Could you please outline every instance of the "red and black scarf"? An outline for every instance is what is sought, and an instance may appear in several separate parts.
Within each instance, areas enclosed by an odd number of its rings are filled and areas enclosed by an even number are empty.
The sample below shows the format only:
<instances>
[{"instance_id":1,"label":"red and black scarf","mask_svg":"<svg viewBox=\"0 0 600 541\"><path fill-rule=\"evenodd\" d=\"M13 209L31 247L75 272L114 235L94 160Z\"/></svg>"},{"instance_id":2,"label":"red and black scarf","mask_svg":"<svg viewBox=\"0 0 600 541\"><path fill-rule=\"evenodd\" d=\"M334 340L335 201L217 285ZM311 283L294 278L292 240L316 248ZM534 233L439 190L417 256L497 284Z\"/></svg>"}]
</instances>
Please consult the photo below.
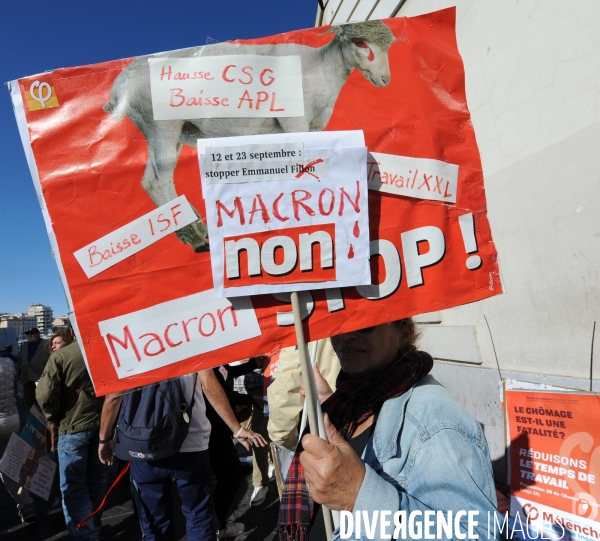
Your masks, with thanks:
<instances>
[{"instance_id":1,"label":"red and black scarf","mask_svg":"<svg viewBox=\"0 0 600 541\"><path fill-rule=\"evenodd\" d=\"M372 415L377 415L385 401L402 395L429 373L433 366L433 359L429 354L413 347L404 352L382 372L363 377L351 377L341 371L336 381L336 392L321 405L323 412L327 412L330 420L346 441L350 439L358 426ZM313 515L314 503L307 489L303 468L300 462L302 446L299 442L286 479L281 500L278 523L279 541L306 541Z\"/></svg>"}]
</instances>

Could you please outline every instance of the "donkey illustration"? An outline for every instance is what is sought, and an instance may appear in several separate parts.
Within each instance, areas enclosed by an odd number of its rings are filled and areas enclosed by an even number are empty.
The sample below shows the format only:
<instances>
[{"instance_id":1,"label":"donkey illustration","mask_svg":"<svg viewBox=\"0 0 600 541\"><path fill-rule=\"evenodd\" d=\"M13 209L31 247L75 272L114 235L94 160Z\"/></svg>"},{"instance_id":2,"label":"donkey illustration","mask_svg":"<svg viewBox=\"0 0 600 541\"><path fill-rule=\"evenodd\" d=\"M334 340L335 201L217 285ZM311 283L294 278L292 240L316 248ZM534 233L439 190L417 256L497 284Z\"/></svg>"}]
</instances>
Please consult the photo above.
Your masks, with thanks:
<instances>
[{"instance_id":1,"label":"donkey illustration","mask_svg":"<svg viewBox=\"0 0 600 541\"><path fill-rule=\"evenodd\" d=\"M154 120L153 115L148 56L138 57L117 77L112 87L109 101L103 108L118 121L125 115L136 125L146 138L149 155L142 181L142 186L158 207L176 198L173 175L182 145L196 146L197 138L289 132L321 131L328 123L341 88L356 67L375 87L386 87L390 81L388 51L394 39L391 29L379 20L332 27L324 33L333 35L333 39L323 46L316 48L297 44L251 45L224 43L186 49L151 56L155 58L165 57L184 58L238 54L269 55L300 55L303 78L304 116L291 118L208 118L184 120ZM196 210L197 220L176 232L180 240L188 244L197 252L208 251L207 228Z\"/></svg>"}]
</instances>

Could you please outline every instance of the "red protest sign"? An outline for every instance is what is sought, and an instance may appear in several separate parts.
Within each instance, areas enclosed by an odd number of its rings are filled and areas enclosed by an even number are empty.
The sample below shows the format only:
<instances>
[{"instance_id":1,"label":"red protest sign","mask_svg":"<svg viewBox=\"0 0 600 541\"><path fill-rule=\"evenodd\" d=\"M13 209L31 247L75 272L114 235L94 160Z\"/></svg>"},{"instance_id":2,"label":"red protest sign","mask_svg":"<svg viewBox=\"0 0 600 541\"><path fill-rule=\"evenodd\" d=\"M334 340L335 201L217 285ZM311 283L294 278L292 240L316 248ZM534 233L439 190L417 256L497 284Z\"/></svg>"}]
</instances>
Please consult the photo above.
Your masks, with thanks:
<instances>
[{"instance_id":1,"label":"red protest sign","mask_svg":"<svg viewBox=\"0 0 600 541\"><path fill-rule=\"evenodd\" d=\"M488 221L480 158L466 102L463 65L456 46L454 8L422 16L298 31L249 41L221 44L164 54L152 58L196 59L235 56L239 60L216 63L220 71L182 68L165 69L162 81L179 85L160 89L153 99L148 57L63 69L11 83L11 93L34 178L42 195L55 253L74 312L94 384L99 395L135 387L296 343L288 294L214 299L205 206L195 146L198 138L281 132L362 130L369 151L368 192L372 285L334 289L302 291L307 340L483 299L501 293L497 259ZM178 196L186 196L181 208L198 217L160 238L131 228L139 239L149 239L143 248L122 259L107 253L132 235L109 236L135 222L135 227L155 226L174 213L166 206ZM301 57L302 103L284 80L278 62L263 65L241 62L243 56ZM117 261L90 278L74 254L104 238L103 260ZM186 73L202 73L197 82L209 86L219 79L227 88L179 86ZM237 112L226 119L201 111L223 109L224 98ZM169 107L179 110L180 94L186 97L186 112L161 121ZM242 81L251 75L257 87L245 94ZM47 97L54 100L51 107L37 107ZM139 100L126 99L133 87ZM285 61L286 70L297 69Z\"/></svg>"},{"instance_id":2,"label":"red protest sign","mask_svg":"<svg viewBox=\"0 0 600 541\"><path fill-rule=\"evenodd\" d=\"M590 540L597 538L600 531L600 480L600 430L597 425L597 413L600 402L599 395L570 393L523 391L506 391L506 404L510 430L511 494L511 514L518 512L524 517L548 530L554 530L560 538L564 532L568 538Z\"/></svg>"}]
</instances>

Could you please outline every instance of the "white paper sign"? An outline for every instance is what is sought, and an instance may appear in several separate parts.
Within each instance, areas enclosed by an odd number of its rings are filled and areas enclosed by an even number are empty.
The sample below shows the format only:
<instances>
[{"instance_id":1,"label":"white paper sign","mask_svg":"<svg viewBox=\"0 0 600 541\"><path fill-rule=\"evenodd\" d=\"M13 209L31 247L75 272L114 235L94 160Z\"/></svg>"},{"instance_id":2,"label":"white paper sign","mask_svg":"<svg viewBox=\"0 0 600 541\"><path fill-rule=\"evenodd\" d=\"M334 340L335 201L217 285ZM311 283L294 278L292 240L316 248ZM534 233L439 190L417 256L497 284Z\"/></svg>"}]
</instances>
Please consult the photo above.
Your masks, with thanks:
<instances>
[{"instance_id":1,"label":"white paper sign","mask_svg":"<svg viewBox=\"0 0 600 541\"><path fill-rule=\"evenodd\" d=\"M303 158L304 144L301 142L293 143L269 144L256 144L233 146L226 146L224 151L222 146L205 148L204 163L208 164L212 162L228 162L232 161L241 162L245 161L262 162L280 161L289 159L294 160L299 160Z\"/></svg>"},{"instance_id":2,"label":"white paper sign","mask_svg":"<svg viewBox=\"0 0 600 541\"><path fill-rule=\"evenodd\" d=\"M152 370L190 358L197 355L222 348L261 335L259 324L250 299L246 297L232 299L216 298L212 289L200 293L155 305L149 308L100 322L99 327L113 362L117 375L120 379Z\"/></svg>"},{"instance_id":3,"label":"white paper sign","mask_svg":"<svg viewBox=\"0 0 600 541\"><path fill-rule=\"evenodd\" d=\"M208 184L223 183L256 182L297 179L306 174L318 179L326 179L329 175L329 162L327 158L322 158L315 160L308 160L303 156L304 144L300 143L264 144L245 145L230 147L206 147L201 172L203 182Z\"/></svg>"},{"instance_id":4,"label":"white paper sign","mask_svg":"<svg viewBox=\"0 0 600 541\"><path fill-rule=\"evenodd\" d=\"M16 433L12 433L8 444L0 462L0 471L32 493L48 500L56 468L56 463L46 456L40 456L36 454L33 447L28 444Z\"/></svg>"},{"instance_id":5,"label":"white paper sign","mask_svg":"<svg viewBox=\"0 0 600 541\"><path fill-rule=\"evenodd\" d=\"M184 194L139 218L80 249L73 254L82 267L88 278L92 277L146 248L159 240L198 219Z\"/></svg>"},{"instance_id":6,"label":"white paper sign","mask_svg":"<svg viewBox=\"0 0 600 541\"><path fill-rule=\"evenodd\" d=\"M516 520L512 529L506 529L513 532L525 531L526 526L530 532L536 532L537 536L533 538L533 533L528 534L529 539L560 541L595 541L598 537L598 522L588 516L581 516L575 513L570 513L543 504L538 501L531 501L524 498L516 497L511 494L510 499L510 517L520 516L521 524ZM596 501L592 507L589 501L589 494L579 493L573 499L573 510L583 505L590 505L591 509L585 507L581 510L583 515L587 512L591 513L597 506ZM577 482L561 478L559 482L573 484ZM545 491L545 488L535 486L534 489ZM541 469L539 475L547 475ZM522 537L521 533L516 535L512 538ZM533 462L537 466L546 464ZM552 491L561 490L553 487Z\"/></svg>"},{"instance_id":7,"label":"white paper sign","mask_svg":"<svg viewBox=\"0 0 600 541\"><path fill-rule=\"evenodd\" d=\"M309 175L317 179L323 180L329 178L329 160L326 156L314 160L306 159L297 159L282 161L260 162L215 162L205 163L202 169L203 181L209 184L213 184L291 180L297 179L305 175Z\"/></svg>"},{"instance_id":8,"label":"white paper sign","mask_svg":"<svg viewBox=\"0 0 600 541\"><path fill-rule=\"evenodd\" d=\"M300 56L226 55L222 56L183 58L149 58L151 89L154 119L162 120L212 118L231 118L304 117L304 102L301 63Z\"/></svg>"},{"instance_id":9,"label":"white paper sign","mask_svg":"<svg viewBox=\"0 0 600 541\"><path fill-rule=\"evenodd\" d=\"M374 152L369 154L368 165L368 183L369 189L414 198L455 203L457 195L458 173L459 166L437 160L415 158Z\"/></svg>"},{"instance_id":10,"label":"white paper sign","mask_svg":"<svg viewBox=\"0 0 600 541\"><path fill-rule=\"evenodd\" d=\"M362 132L321 132L206 139L198 140L199 158L209 230L211 260L215 293L220 296L230 296L284 292L370 284L368 206L366 175L367 152ZM204 172L205 149L220 147L223 155L227 148L253 144L284 144L293 142L304 144L303 159L309 163L328 163L328 177L320 178L315 172L305 171L294 175L292 179L266 182L209 183ZM264 162L255 161L255 168L264 167Z\"/></svg>"}]
</instances>

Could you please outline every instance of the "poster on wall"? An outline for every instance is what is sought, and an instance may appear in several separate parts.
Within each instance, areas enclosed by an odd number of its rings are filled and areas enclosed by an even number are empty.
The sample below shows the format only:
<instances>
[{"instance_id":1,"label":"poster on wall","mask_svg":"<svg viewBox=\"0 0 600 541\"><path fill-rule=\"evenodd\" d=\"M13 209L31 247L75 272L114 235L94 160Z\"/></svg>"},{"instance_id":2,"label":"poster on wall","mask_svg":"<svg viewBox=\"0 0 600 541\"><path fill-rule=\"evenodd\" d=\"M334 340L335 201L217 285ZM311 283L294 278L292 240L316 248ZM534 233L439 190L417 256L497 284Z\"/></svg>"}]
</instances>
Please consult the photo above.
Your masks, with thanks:
<instances>
[{"instance_id":1,"label":"poster on wall","mask_svg":"<svg viewBox=\"0 0 600 541\"><path fill-rule=\"evenodd\" d=\"M512 390L506 392L506 405L510 436L511 492L511 515L518 513L540 528L559 538L587 541L597 540L600 533L600 429L597 422L600 409L600 395L590 394Z\"/></svg>"},{"instance_id":2,"label":"poster on wall","mask_svg":"<svg viewBox=\"0 0 600 541\"><path fill-rule=\"evenodd\" d=\"M424 15L294 31L263 38L217 44L48 72L8 83L19 128L47 228L97 394L117 392L295 344L289 291L236 296L218 290L210 257L225 257L225 241L211 232L218 222L217 202L207 203L210 189L225 189L201 180L201 161L223 178L230 169L206 161L229 137L274 136L263 144L285 144L286 153L309 143L289 136L300 133L362 132L367 192L314 192L299 184L309 181L307 174L281 182L297 183L296 210L307 215L331 212L335 229L325 233L333 238L363 196L368 200L368 226L357 225L368 249L353 247L355 264L370 267L371 283L358 276L360 286L304 287L299 293L307 340L476 301L502 293L496 252L488 222L481 160L465 96L465 75L455 36L455 8ZM283 197L259 201L257 194L242 203L246 219L280 221L282 228L293 229L295 218L291 192L283 214ZM265 257L266 266L277 271L286 261L281 246ZM311 261L298 257L288 273L305 272ZM331 162L312 165L317 176L332 173ZM239 218L239 209L230 201L220 216ZM331 266L323 265L315 283L331 277ZM350 238L337 239L349 261ZM313 249L329 255L327 237ZM248 266L241 249L240 269ZM199 159L198 140L205 156ZM261 248L268 239L255 239ZM311 162L298 161L302 170Z\"/></svg>"}]
</instances>

